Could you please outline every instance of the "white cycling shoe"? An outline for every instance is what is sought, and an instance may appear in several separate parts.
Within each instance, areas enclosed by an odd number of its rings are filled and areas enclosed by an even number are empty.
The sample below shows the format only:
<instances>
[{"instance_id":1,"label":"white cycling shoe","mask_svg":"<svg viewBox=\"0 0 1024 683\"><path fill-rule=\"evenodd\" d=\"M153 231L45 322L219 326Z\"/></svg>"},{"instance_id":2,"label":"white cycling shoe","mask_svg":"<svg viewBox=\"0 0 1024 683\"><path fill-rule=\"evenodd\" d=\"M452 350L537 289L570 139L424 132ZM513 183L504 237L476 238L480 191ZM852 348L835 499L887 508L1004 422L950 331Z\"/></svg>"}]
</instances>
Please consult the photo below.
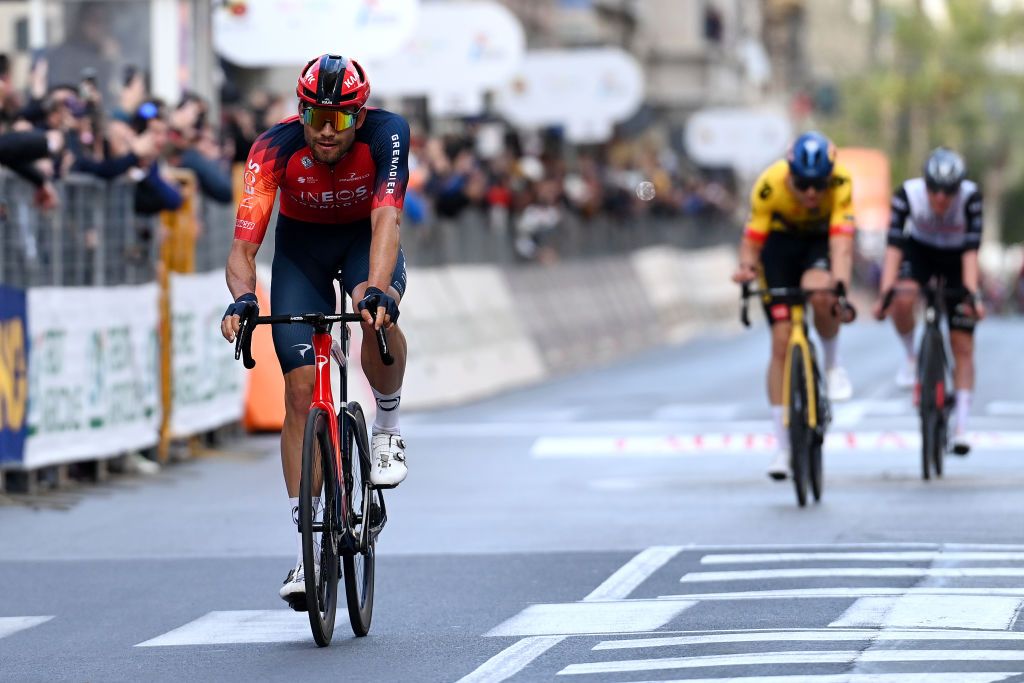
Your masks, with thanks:
<instances>
[{"instance_id":1,"label":"white cycling shoe","mask_svg":"<svg viewBox=\"0 0 1024 683\"><path fill-rule=\"evenodd\" d=\"M853 395L852 385L844 368L840 366L835 366L827 371L826 375L827 383L827 393L830 400L835 402L849 400Z\"/></svg>"},{"instance_id":2,"label":"white cycling shoe","mask_svg":"<svg viewBox=\"0 0 1024 683\"><path fill-rule=\"evenodd\" d=\"M290 570L279 592L280 597L286 601L293 610L307 612L305 590L305 579L303 563L299 562L296 567ZM316 567L316 578L319 578L319 567Z\"/></svg>"},{"instance_id":3,"label":"white cycling shoe","mask_svg":"<svg viewBox=\"0 0 1024 683\"><path fill-rule=\"evenodd\" d=\"M910 359L901 366L896 375L895 380L897 387L904 389L909 389L915 386L917 379L916 359Z\"/></svg>"},{"instance_id":4,"label":"white cycling shoe","mask_svg":"<svg viewBox=\"0 0 1024 683\"><path fill-rule=\"evenodd\" d=\"M767 473L770 478L777 481L782 481L788 478L790 471L790 454L788 450L778 450L768 467Z\"/></svg>"},{"instance_id":5,"label":"white cycling shoe","mask_svg":"<svg viewBox=\"0 0 1024 683\"><path fill-rule=\"evenodd\" d=\"M406 478L408 470L405 461L405 443L400 435L381 432L374 433L371 439L371 461L370 482L375 486L381 488L394 488Z\"/></svg>"}]
</instances>

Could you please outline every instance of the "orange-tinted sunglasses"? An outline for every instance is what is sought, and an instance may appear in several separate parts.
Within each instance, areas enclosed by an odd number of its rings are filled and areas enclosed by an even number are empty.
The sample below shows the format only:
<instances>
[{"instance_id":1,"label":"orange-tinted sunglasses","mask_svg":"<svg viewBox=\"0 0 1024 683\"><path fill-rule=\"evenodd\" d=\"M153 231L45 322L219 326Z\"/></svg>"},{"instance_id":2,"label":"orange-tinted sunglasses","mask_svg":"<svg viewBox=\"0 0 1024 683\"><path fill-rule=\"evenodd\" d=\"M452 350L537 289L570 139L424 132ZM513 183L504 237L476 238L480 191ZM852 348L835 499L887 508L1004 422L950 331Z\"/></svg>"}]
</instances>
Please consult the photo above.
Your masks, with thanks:
<instances>
[{"instance_id":1,"label":"orange-tinted sunglasses","mask_svg":"<svg viewBox=\"0 0 1024 683\"><path fill-rule=\"evenodd\" d=\"M302 114L303 123L310 126L319 132L329 121L335 130L340 131L345 130L355 125L358 115L358 111L352 112L348 112L341 110L309 106L303 109Z\"/></svg>"}]
</instances>

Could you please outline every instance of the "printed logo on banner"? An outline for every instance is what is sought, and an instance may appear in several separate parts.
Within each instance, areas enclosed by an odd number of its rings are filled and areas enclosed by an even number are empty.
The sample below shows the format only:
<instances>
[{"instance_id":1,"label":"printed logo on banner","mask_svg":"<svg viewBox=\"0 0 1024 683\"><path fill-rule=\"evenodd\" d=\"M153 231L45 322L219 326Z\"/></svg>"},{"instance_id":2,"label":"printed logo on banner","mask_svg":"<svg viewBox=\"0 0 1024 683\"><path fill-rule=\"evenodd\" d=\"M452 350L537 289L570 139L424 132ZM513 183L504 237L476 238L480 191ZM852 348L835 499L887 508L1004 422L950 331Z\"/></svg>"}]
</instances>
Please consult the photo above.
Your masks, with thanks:
<instances>
[{"instance_id":1,"label":"printed logo on banner","mask_svg":"<svg viewBox=\"0 0 1024 683\"><path fill-rule=\"evenodd\" d=\"M27 307L24 291L0 286L0 462L22 462L27 434L28 366Z\"/></svg>"}]
</instances>

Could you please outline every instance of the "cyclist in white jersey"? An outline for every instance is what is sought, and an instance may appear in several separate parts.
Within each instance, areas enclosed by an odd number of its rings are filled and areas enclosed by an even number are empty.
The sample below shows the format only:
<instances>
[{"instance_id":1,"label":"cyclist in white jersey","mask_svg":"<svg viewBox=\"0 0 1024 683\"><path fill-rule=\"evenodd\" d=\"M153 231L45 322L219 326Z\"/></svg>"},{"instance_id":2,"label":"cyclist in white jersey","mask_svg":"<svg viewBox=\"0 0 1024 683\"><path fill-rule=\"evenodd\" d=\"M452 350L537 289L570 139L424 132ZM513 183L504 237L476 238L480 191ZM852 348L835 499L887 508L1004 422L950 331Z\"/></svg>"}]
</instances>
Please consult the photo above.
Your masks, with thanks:
<instances>
[{"instance_id":1,"label":"cyclist in white jersey","mask_svg":"<svg viewBox=\"0 0 1024 683\"><path fill-rule=\"evenodd\" d=\"M874 308L875 317L881 321L885 315L881 305L884 295L896 285L898 291L889 310L907 360L896 376L897 384L905 388L916 383L916 366L914 342L915 316L914 308L918 287L935 275L944 276L947 288L964 288L972 294L967 300L952 291L946 301L950 332L950 343L954 358L954 385L956 392L956 423L953 441L954 452L964 456L970 451L965 432L974 388L973 332L975 323L984 317L985 309L979 294L978 250L982 231L982 196L977 184L967 179L964 161L956 152L940 147L932 151L925 164L923 177L907 180L894 193L891 204L891 222L880 288L880 297Z\"/></svg>"}]
</instances>

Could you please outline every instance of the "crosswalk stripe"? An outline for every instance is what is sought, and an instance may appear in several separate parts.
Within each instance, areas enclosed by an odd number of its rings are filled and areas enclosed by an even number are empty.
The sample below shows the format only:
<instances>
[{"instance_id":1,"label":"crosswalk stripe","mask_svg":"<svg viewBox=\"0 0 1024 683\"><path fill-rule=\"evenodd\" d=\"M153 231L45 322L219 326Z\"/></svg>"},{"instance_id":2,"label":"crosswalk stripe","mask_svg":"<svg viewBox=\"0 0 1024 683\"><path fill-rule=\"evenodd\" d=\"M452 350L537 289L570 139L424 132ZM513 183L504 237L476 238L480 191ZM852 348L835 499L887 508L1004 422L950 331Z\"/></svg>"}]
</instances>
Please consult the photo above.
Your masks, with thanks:
<instances>
[{"instance_id":1,"label":"crosswalk stripe","mask_svg":"<svg viewBox=\"0 0 1024 683\"><path fill-rule=\"evenodd\" d=\"M767 631L721 633L614 640L602 641L591 649L600 650L638 649L713 644L740 643L796 642L878 641L1001 641L1024 642L1024 632L972 630L905 629L897 630L829 628L814 630Z\"/></svg>"},{"instance_id":2,"label":"crosswalk stripe","mask_svg":"<svg viewBox=\"0 0 1024 683\"><path fill-rule=\"evenodd\" d=\"M836 620L829 624L830 627L869 627L886 628L917 627L971 629L1009 629L1020 611L1022 603L1022 598L983 596L948 596L935 596L868 597L859 599Z\"/></svg>"},{"instance_id":3,"label":"crosswalk stripe","mask_svg":"<svg viewBox=\"0 0 1024 683\"><path fill-rule=\"evenodd\" d=\"M684 600L674 601L646 600L621 600L613 601L543 604L531 605L518 614L489 631L485 636L524 636L644 632L659 628L696 603Z\"/></svg>"},{"instance_id":4,"label":"crosswalk stripe","mask_svg":"<svg viewBox=\"0 0 1024 683\"><path fill-rule=\"evenodd\" d=\"M823 568L762 569L741 571L691 572L681 577L680 583L695 583L741 581L756 581L778 579L835 578L1017 578L1024 577L1024 567L956 567L952 568L938 567L832 567Z\"/></svg>"},{"instance_id":5,"label":"crosswalk stripe","mask_svg":"<svg viewBox=\"0 0 1024 683\"><path fill-rule=\"evenodd\" d=\"M936 550L938 551L890 551L868 552L809 552L722 554L706 555L701 558L701 564L733 564L819 561L864 561L897 562L923 562L946 561L950 562L1011 561L1024 561L1024 552L1016 551L969 551L965 552Z\"/></svg>"},{"instance_id":6,"label":"crosswalk stripe","mask_svg":"<svg viewBox=\"0 0 1024 683\"><path fill-rule=\"evenodd\" d=\"M53 616L17 616L15 617L0 617L0 638L4 638L20 631L34 627L46 622L54 618Z\"/></svg>"},{"instance_id":7,"label":"crosswalk stripe","mask_svg":"<svg viewBox=\"0 0 1024 683\"><path fill-rule=\"evenodd\" d=\"M137 644L136 647L149 647L195 645L296 642L308 642L310 638L308 615L288 610L265 610L212 611L197 619L162 635Z\"/></svg>"},{"instance_id":8,"label":"crosswalk stripe","mask_svg":"<svg viewBox=\"0 0 1024 683\"><path fill-rule=\"evenodd\" d=\"M559 671L559 675L604 674L677 669L688 669L731 666L759 666L783 664L836 664L906 662L997 662L1024 662L1024 651L1002 650L914 650L789 651L679 657L572 664Z\"/></svg>"},{"instance_id":9,"label":"crosswalk stripe","mask_svg":"<svg viewBox=\"0 0 1024 683\"><path fill-rule=\"evenodd\" d=\"M674 600L691 601L785 599L878 597L908 595L986 595L1024 598L1024 588L916 587L904 588L870 587L803 588L799 589L761 590L709 593L664 595L658 596L658 600Z\"/></svg>"},{"instance_id":10,"label":"crosswalk stripe","mask_svg":"<svg viewBox=\"0 0 1024 683\"><path fill-rule=\"evenodd\" d=\"M618 570L587 596L583 600L590 601L624 599L639 585L678 554L683 548L679 546L656 546L644 550Z\"/></svg>"},{"instance_id":11,"label":"crosswalk stripe","mask_svg":"<svg viewBox=\"0 0 1024 683\"><path fill-rule=\"evenodd\" d=\"M499 683L514 676L536 659L563 640L565 635L533 635L519 641L495 655L456 683ZM675 546L655 546L640 552L603 582L583 599L583 604L605 600L620 600L625 598L641 583L683 549Z\"/></svg>"},{"instance_id":12,"label":"crosswalk stripe","mask_svg":"<svg viewBox=\"0 0 1024 683\"><path fill-rule=\"evenodd\" d=\"M1017 672L979 672L933 673L865 674L864 673L793 675L709 678L677 680L639 681L634 683L853 683L995 683L1021 675Z\"/></svg>"}]
</instances>

